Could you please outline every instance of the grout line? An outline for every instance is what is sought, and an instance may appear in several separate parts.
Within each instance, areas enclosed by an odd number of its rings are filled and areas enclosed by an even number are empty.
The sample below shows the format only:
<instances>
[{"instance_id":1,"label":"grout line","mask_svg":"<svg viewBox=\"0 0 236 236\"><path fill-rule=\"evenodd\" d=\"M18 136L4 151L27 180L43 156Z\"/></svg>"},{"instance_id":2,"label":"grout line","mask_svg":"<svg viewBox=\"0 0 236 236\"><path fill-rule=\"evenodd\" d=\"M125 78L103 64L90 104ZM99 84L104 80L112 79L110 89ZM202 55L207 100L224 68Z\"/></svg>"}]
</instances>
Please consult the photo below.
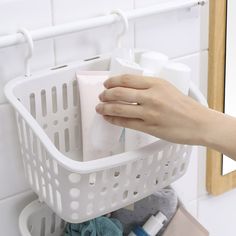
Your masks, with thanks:
<instances>
[{"instance_id":1,"label":"grout line","mask_svg":"<svg viewBox=\"0 0 236 236\"><path fill-rule=\"evenodd\" d=\"M0 198L0 203L7 200L14 198L17 196L22 195L29 193L30 195L30 193L35 194L33 191L34 190L29 189L18 193L16 193L12 195L7 196L1 199Z\"/></svg>"},{"instance_id":2,"label":"grout line","mask_svg":"<svg viewBox=\"0 0 236 236\"><path fill-rule=\"evenodd\" d=\"M54 4L54 0L50 0L51 12L51 22L52 26L55 26L55 19L54 8L55 10ZM54 66L58 65L57 64L57 57L56 44L56 40L54 37L52 40L53 44L54 58Z\"/></svg>"},{"instance_id":3,"label":"grout line","mask_svg":"<svg viewBox=\"0 0 236 236\"><path fill-rule=\"evenodd\" d=\"M174 57L170 57L170 60L183 59L181 58L192 56L198 54L200 54L204 52L208 52L208 48L206 49L202 49L198 51L196 51L186 54L181 55Z\"/></svg>"}]
</instances>

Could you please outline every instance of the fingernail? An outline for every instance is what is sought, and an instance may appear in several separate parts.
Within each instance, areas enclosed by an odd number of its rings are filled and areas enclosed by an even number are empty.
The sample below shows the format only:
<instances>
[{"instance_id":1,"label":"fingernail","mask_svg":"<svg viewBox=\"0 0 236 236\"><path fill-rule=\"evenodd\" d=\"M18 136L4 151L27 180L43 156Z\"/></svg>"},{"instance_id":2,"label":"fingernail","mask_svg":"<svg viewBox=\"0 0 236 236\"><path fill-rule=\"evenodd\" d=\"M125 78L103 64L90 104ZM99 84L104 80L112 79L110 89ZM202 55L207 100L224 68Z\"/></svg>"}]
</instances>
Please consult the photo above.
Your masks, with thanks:
<instances>
[{"instance_id":1,"label":"fingernail","mask_svg":"<svg viewBox=\"0 0 236 236\"><path fill-rule=\"evenodd\" d=\"M103 93L102 92L99 96L100 101L102 101L103 97Z\"/></svg>"},{"instance_id":2,"label":"fingernail","mask_svg":"<svg viewBox=\"0 0 236 236\"><path fill-rule=\"evenodd\" d=\"M108 88L108 80L106 80L103 84L105 88Z\"/></svg>"},{"instance_id":3,"label":"fingernail","mask_svg":"<svg viewBox=\"0 0 236 236\"><path fill-rule=\"evenodd\" d=\"M97 113L101 113L102 111L102 104L98 104L95 108Z\"/></svg>"}]
</instances>

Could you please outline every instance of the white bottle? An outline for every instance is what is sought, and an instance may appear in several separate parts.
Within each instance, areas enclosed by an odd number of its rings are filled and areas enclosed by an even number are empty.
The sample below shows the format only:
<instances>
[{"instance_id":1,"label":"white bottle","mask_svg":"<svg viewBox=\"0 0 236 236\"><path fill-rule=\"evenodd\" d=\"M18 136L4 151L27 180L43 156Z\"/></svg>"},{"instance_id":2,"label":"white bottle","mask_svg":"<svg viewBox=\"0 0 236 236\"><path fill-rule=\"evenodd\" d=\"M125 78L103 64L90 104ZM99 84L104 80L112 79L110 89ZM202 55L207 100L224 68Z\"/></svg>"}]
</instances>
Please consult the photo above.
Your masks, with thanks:
<instances>
[{"instance_id":1,"label":"white bottle","mask_svg":"<svg viewBox=\"0 0 236 236\"><path fill-rule=\"evenodd\" d=\"M157 52L151 51L150 52L146 52L141 55L139 63L140 65L144 70L144 75L148 75L152 76L156 75L158 76L163 67L168 61L169 59L167 55Z\"/></svg>"},{"instance_id":2,"label":"white bottle","mask_svg":"<svg viewBox=\"0 0 236 236\"><path fill-rule=\"evenodd\" d=\"M160 211L157 215L153 216L152 215L146 223L145 223L143 227L139 227L139 226L134 229L128 236L156 236L160 231L163 227L166 221L167 221L167 217L163 214Z\"/></svg>"},{"instance_id":3,"label":"white bottle","mask_svg":"<svg viewBox=\"0 0 236 236\"><path fill-rule=\"evenodd\" d=\"M161 78L168 81L172 84L184 94L188 96L189 90L191 79L191 69L187 65L180 63L172 62L170 62L164 66L159 75L160 77Z\"/></svg>"},{"instance_id":4,"label":"white bottle","mask_svg":"<svg viewBox=\"0 0 236 236\"><path fill-rule=\"evenodd\" d=\"M118 58L114 58L112 62L112 67L110 69L110 76L118 76L124 74L130 74L141 75L143 74L143 70L137 63L130 61L126 59Z\"/></svg>"},{"instance_id":5,"label":"white bottle","mask_svg":"<svg viewBox=\"0 0 236 236\"><path fill-rule=\"evenodd\" d=\"M150 51L151 52L146 52L142 54L141 55L139 63L140 66L143 70L143 75L148 76L158 76L163 67L168 61L168 57L164 54L156 52ZM139 131L137 131L130 129L126 129L125 136L125 151L130 151L147 145L159 140L158 138Z\"/></svg>"}]
</instances>

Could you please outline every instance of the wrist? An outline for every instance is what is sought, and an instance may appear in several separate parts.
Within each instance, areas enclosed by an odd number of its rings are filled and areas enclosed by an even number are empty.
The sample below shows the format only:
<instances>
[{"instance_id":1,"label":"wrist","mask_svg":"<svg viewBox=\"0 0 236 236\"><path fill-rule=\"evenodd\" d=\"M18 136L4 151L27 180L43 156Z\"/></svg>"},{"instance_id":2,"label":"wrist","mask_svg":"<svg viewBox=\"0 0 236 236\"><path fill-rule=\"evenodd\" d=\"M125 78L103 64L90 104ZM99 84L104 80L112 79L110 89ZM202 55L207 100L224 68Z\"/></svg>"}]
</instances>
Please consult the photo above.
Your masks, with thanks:
<instances>
[{"instance_id":1,"label":"wrist","mask_svg":"<svg viewBox=\"0 0 236 236\"><path fill-rule=\"evenodd\" d=\"M226 129L227 129L227 123L225 119L225 114L211 109L207 109L206 113L203 118L202 127L203 127L201 137L200 145L209 147L215 149L219 150L222 143L222 139L227 139L228 137L224 134Z\"/></svg>"},{"instance_id":2,"label":"wrist","mask_svg":"<svg viewBox=\"0 0 236 236\"><path fill-rule=\"evenodd\" d=\"M198 142L197 144L199 145L211 147L217 142L216 139L215 131L220 124L218 124L219 122L219 117L218 117L220 113L211 109L203 108L205 109L203 113L198 113L202 115L201 116L199 119L199 128L197 132L198 134Z\"/></svg>"}]
</instances>

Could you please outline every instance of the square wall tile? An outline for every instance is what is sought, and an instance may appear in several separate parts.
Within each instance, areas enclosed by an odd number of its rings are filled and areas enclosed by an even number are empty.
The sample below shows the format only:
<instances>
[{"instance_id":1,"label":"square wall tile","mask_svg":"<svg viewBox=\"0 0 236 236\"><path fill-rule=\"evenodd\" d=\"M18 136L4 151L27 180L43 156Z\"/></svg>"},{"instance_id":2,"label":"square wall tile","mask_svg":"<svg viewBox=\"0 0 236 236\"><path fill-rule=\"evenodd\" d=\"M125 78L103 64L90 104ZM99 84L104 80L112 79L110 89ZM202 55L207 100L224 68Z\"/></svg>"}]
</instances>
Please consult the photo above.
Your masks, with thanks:
<instances>
[{"instance_id":1,"label":"square wall tile","mask_svg":"<svg viewBox=\"0 0 236 236\"><path fill-rule=\"evenodd\" d=\"M139 48L142 48L160 51L166 54L171 58L185 55L200 51L201 49L201 15L202 7L194 7L190 9L183 9L160 14L158 15L152 16L137 20L135 28L136 41L135 46ZM148 6L155 4L166 2L167 1L161 0L157 1L151 0L135 0L135 7L138 8Z\"/></svg>"},{"instance_id":2,"label":"square wall tile","mask_svg":"<svg viewBox=\"0 0 236 236\"><path fill-rule=\"evenodd\" d=\"M0 14L1 18L0 25L0 37L6 35L17 32L19 28L23 27L31 30L40 28L52 25L51 8L50 1L44 0L40 1L32 0L16 0L6 1L0 0ZM3 92L3 88L6 82L15 77L24 74L24 61L27 51L26 45L19 45L0 49L0 104L6 102ZM35 42L35 48L33 57L31 65L32 71L40 69L45 67L54 66L53 40L42 40L44 41Z\"/></svg>"},{"instance_id":3,"label":"square wall tile","mask_svg":"<svg viewBox=\"0 0 236 236\"><path fill-rule=\"evenodd\" d=\"M0 201L0 213L1 211L0 217L0 221L1 235L14 236L21 236L18 225L19 217L20 214L24 207L37 198L35 194L34 194L30 191L28 191L12 197Z\"/></svg>"},{"instance_id":4,"label":"square wall tile","mask_svg":"<svg viewBox=\"0 0 236 236\"><path fill-rule=\"evenodd\" d=\"M13 110L10 105L4 104L6 105L0 105L0 154L0 200L10 196L14 195L27 189L29 189L28 184L25 179L23 168L23 166L18 140L16 123L15 122L15 113L14 115Z\"/></svg>"},{"instance_id":5,"label":"square wall tile","mask_svg":"<svg viewBox=\"0 0 236 236\"><path fill-rule=\"evenodd\" d=\"M236 190L232 190L232 191L226 193L218 197L208 196L199 200L198 207L199 207L198 212L198 219L209 231L211 236L235 236L236 230L235 222L236 216L236 206L235 202L236 196Z\"/></svg>"},{"instance_id":6,"label":"square wall tile","mask_svg":"<svg viewBox=\"0 0 236 236\"><path fill-rule=\"evenodd\" d=\"M121 24L118 23L110 26L106 26L64 36L60 37L55 40L56 50L56 54L57 64L61 64L80 59L88 58L98 54L110 52L116 47L116 42L117 36L120 32L122 28ZM114 9L120 8L120 9L124 10L133 9L133 0L121 0L123 1L108 0L94 1L90 0L86 1L80 0L71 0L69 5L67 0L54 0L53 3L54 15L54 19L53 21L55 25L66 23L83 19L105 15L109 14ZM129 34L125 37L123 47L133 47L134 43L133 24L130 24L130 30Z\"/></svg>"}]
</instances>

